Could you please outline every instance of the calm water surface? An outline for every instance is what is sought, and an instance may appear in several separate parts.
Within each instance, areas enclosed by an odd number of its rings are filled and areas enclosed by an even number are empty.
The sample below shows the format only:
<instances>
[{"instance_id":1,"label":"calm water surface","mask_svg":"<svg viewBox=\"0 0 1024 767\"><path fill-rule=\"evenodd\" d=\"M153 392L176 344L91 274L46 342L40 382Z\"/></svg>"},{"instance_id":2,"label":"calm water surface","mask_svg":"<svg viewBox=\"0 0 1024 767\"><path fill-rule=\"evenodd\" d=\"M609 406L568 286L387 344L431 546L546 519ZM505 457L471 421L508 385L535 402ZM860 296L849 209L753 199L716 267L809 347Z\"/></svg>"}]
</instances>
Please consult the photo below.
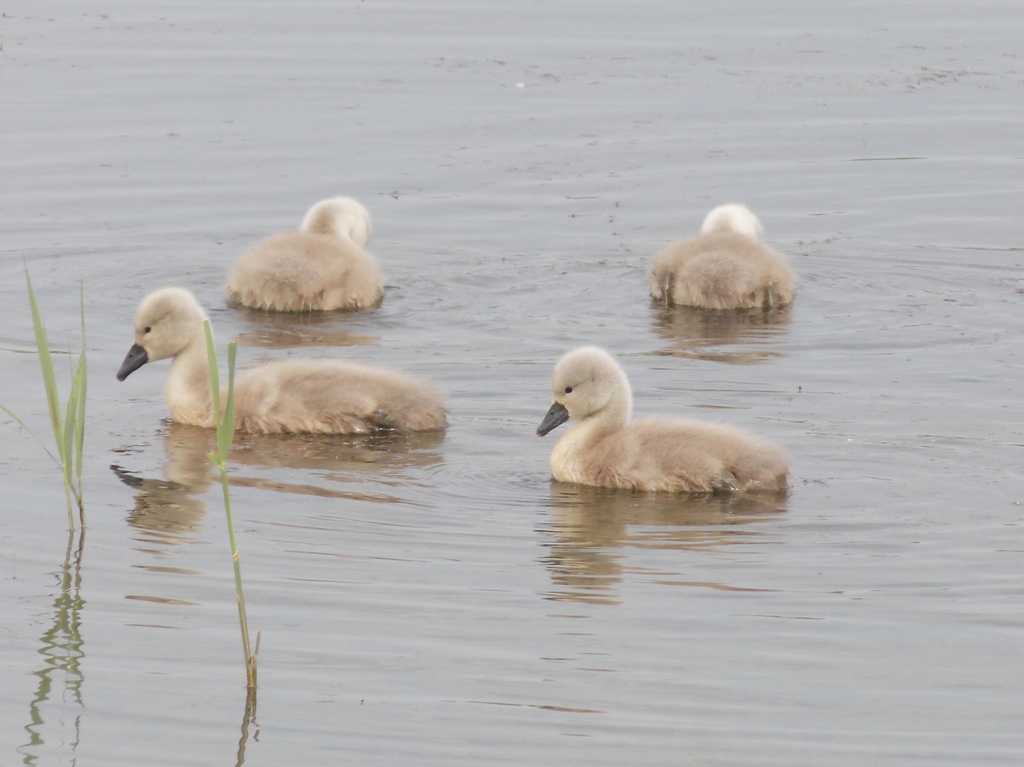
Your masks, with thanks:
<instances>
[{"instance_id":1,"label":"calm water surface","mask_svg":"<svg viewBox=\"0 0 1024 767\"><path fill-rule=\"evenodd\" d=\"M0 312L0 400L44 436L47 428L22 273L28 262L55 347L77 346L79 284L85 289L90 374L86 536L68 538L59 477L33 439L5 416L1 421L0 764L112 765L336 764L429 765L1016 765L1024 761L1024 407L1022 403L1024 23L1018 3L639 3L109 3L14 2L0 8ZM451 427L446 435L387 438L250 437L239 440L230 464L251 628L262 631L257 722L243 738L244 678L221 497L205 459L210 435L166 422L163 362L116 383L138 299L166 283L190 287L209 309L221 342L238 337L242 365L290 355L342 355L436 379L450 395ZM599 491L551 483L546 462L556 437L533 434L550 401L550 369L562 351L585 342L609 347L631 376L638 415L671 414L733 422L787 447L793 462L793 491L786 500L725 502ZM312 201L337 193L359 197L375 216L372 249L386 273L387 299L378 311L301 320L227 310L220 291L231 260L266 234L295 227ZM771 317L715 317L651 305L644 278L651 254L668 240L694 232L711 206L743 200L764 220L769 241L790 256L801 283L794 307Z\"/></svg>"}]
</instances>

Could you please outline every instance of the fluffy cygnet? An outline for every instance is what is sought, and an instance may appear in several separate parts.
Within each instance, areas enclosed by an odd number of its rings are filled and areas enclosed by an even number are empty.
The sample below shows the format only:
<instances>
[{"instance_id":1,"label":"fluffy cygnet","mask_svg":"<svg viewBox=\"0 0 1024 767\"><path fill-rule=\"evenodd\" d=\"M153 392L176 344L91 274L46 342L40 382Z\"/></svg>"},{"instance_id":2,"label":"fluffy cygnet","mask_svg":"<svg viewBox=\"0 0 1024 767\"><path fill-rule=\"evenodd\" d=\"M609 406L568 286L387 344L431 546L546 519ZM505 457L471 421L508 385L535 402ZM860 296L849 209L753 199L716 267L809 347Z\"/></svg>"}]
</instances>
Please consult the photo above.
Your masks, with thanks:
<instances>
[{"instance_id":1,"label":"fluffy cygnet","mask_svg":"<svg viewBox=\"0 0 1024 767\"><path fill-rule=\"evenodd\" d=\"M369 212L357 201L348 197L336 197L318 202L308 211L298 231L279 234L264 241L241 256L230 270L226 290L228 302L270 311L362 310L377 307L384 297L380 271L374 259L364 248L373 232Z\"/></svg>"},{"instance_id":2,"label":"fluffy cygnet","mask_svg":"<svg viewBox=\"0 0 1024 767\"><path fill-rule=\"evenodd\" d=\"M269 433L288 432L361 434L387 429L403 431L428 431L446 428L446 412L441 391L431 383L391 371L338 359L292 359L266 363L240 376L235 383L236 426L240 431ZM207 352L203 324L207 317L189 291L171 287L158 290L144 299L136 312L134 342L117 375L120 381L147 362L173 357L165 392L173 421L207 427L214 427Z\"/></svg>"},{"instance_id":3,"label":"fluffy cygnet","mask_svg":"<svg viewBox=\"0 0 1024 767\"><path fill-rule=\"evenodd\" d=\"M692 493L729 493L778 492L787 489L788 460L781 448L730 426L676 418L658 418L630 421L632 402L630 386L623 370L605 350L590 345L566 353L555 366L552 382L554 401L536 432L543 436L569 419L579 420L556 444L550 458L551 473L556 480L592 486L652 491L672 491Z\"/></svg>"},{"instance_id":4,"label":"fluffy cygnet","mask_svg":"<svg viewBox=\"0 0 1024 767\"><path fill-rule=\"evenodd\" d=\"M653 298L668 305L681 305L709 309L770 309L792 303L795 292L795 280L787 258L761 240L763 228L757 217L743 205L729 204L717 207L705 217L700 236L674 242L662 248L655 256L649 276L650 291Z\"/></svg>"}]
</instances>

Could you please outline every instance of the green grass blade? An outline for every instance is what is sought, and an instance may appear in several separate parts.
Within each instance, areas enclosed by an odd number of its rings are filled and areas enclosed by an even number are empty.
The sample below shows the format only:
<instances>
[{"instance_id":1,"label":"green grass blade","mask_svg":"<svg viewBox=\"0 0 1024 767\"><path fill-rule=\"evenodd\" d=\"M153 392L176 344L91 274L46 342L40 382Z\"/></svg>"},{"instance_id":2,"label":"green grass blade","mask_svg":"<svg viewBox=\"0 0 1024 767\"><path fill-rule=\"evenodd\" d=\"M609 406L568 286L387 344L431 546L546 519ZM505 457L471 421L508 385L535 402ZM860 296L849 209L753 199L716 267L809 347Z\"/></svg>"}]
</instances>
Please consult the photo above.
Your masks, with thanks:
<instances>
[{"instance_id":1,"label":"green grass blade","mask_svg":"<svg viewBox=\"0 0 1024 767\"><path fill-rule=\"evenodd\" d=\"M226 463L232 444L235 427L234 388L237 343L233 341L228 344L228 381L223 418L220 411L220 388L216 353L210 323L206 320L204 327L208 357L214 420L217 436L217 449L209 455L210 460L218 466L221 479L229 540L232 557L243 649L246 664L247 688L254 694L256 687L256 656L251 650L239 557L232 512L228 473Z\"/></svg>"},{"instance_id":2,"label":"green grass blade","mask_svg":"<svg viewBox=\"0 0 1024 767\"><path fill-rule=\"evenodd\" d=\"M26 265L25 272L38 354L42 371L53 432L59 453L60 462L63 468L67 460L62 437L62 426L59 405L59 398L52 359L46 333L34 294L28 270Z\"/></svg>"},{"instance_id":3,"label":"green grass blade","mask_svg":"<svg viewBox=\"0 0 1024 767\"><path fill-rule=\"evenodd\" d=\"M65 412L63 435L63 455L67 458L62 467L66 484L71 486L73 477L75 436L77 430L75 421L78 411L78 399L79 391L72 381Z\"/></svg>"},{"instance_id":4,"label":"green grass blade","mask_svg":"<svg viewBox=\"0 0 1024 767\"><path fill-rule=\"evenodd\" d=\"M84 307L84 285L80 282L80 311L82 342L82 349L72 385L78 392L78 406L76 416L75 455L75 471L78 484L78 499L81 506L81 481L83 466L84 430L86 405L87 385L86 334Z\"/></svg>"},{"instance_id":5,"label":"green grass blade","mask_svg":"<svg viewBox=\"0 0 1024 767\"><path fill-rule=\"evenodd\" d=\"M231 448L235 426L234 388L237 342L233 340L228 345L228 389L223 422L218 425L218 447L222 460L226 460Z\"/></svg>"},{"instance_id":6,"label":"green grass blade","mask_svg":"<svg viewBox=\"0 0 1024 767\"><path fill-rule=\"evenodd\" d=\"M67 405L65 425L65 445L69 459L64 467L65 482L70 487L81 512L83 510L81 477L82 473L86 384L86 360L84 350L79 358L72 380L71 389Z\"/></svg>"},{"instance_id":7,"label":"green grass blade","mask_svg":"<svg viewBox=\"0 0 1024 767\"><path fill-rule=\"evenodd\" d=\"M81 480L83 468L84 430L87 385L87 370L86 355L83 344L83 350L80 356L77 368L73 379L72 386L77 398L77 406L75 416L75 472L79 487L79 501L81 493Z\"/></svg>"},{"instance_id":8,"label":"green grass blade","mask_svg":"<svg viewBox=\"0 0 1024 767\"><path fill-rule=\"evenodd\" d=\"M54 456L38 436L7 408L0 407L32 435L62 470L68 510L69 529L73 530L75 526L72 510L72 498L78 504L81 520L84 527L84 513L81 478L83 469L85 406L87 391L87 370L85 342L84 287L80 287L80 312L82 328L82 350L77 363L71 372L71 387L63 415L53 362L53 354L34 292L27 263L24 264L25 276L31 311L37 352L44 384L53 435L58 455ZM69 365L72 359L70 349L68 355Z\"/></svg>"},{"instance_id":9,"label":"green grass blade","mask_svg":"<svg viewBox=\"0 0 1024 767\"><path fill-rule=\"evenodd\" d=\"M208 357L212 404L213 419L215 428L220 426L220 390L218 364L212 331L209 319L204 322L204 328Z\"/></svg>"}]
</instances>

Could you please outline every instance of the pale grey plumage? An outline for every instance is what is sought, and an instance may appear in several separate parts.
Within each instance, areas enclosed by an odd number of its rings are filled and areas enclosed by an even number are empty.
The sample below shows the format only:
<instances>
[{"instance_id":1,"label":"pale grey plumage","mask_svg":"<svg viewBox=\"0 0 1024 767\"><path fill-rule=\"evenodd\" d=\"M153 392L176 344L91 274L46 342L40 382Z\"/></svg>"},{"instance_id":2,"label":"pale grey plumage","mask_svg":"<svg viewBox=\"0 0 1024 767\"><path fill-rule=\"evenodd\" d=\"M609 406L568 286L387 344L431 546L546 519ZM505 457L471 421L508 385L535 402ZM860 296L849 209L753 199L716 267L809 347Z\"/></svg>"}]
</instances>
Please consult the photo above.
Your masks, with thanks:
<instances>
[{"instance_id":1,"label":"pale grey plumage","mask_svg":"<svg viewBox=\"0 0 1024 767\"><path fill-rule=\"evenodd\" d=\"M632 401L628 378L612 357L605 350L591 346L569 351L555 366L552 381L554 402L537 432L542 435L569 419L579 420L557 443L550 457L552 477L561 481L611 488L698 493L735 493L780 492L787 488L788 462L782 448L727 425L674 418L652 418L630 422Z\"/></svg>"},{"instance_id":2,"label":"pale grey plumage","mask_svg":"<svg viewBox=\"0 0 1024 767\"><path fill-rule=\"evenodd\" d=\"M243 373L235 382L236 427L249 432L367 433L387 429L403 431L428 431L446 428L446 412L442 393L434 384L402 374L358 363L334 359L295 358L271 362ZM147 296L140 304L135 318L135 343L117 377L122 380L146 362L173 357L165 391L172 418L178 422L212 428L213 421L208 362L203 325L206 316L190 292L180 288L163 288Z\"/></svg>"},{"instance_id":3,"label":"pale grey plumage","mask_svg":"<svg viewBox=\"0 0 1024 767\"><path fill-rule=\"evenodd\" d=\"M786 257L763 242L761 238L763 228L758 218L743 205L731 204L717 207L706 216L699 236L670 243L655 255L649 277L651 297L668 305L679 305L710 309L769 309L792 303L795 293L795 279Z\"/></svg>"},{"instance_id":4,"label":"pale grey plumage","mask_svg":"<svg viewBox=\"0 0 1024 767\"><path fill-rule=\"evenodd\" d=\"M275 235L254 247L239 258L229 272L226 292L229 303L271 311L362 310L378 306L384 297L380 271L374 259L365 249L372 233L372 226L368 210L357 201L348 197L335 197L316 203L307 213L298 231Z\"/></svg>"}]
</instances>

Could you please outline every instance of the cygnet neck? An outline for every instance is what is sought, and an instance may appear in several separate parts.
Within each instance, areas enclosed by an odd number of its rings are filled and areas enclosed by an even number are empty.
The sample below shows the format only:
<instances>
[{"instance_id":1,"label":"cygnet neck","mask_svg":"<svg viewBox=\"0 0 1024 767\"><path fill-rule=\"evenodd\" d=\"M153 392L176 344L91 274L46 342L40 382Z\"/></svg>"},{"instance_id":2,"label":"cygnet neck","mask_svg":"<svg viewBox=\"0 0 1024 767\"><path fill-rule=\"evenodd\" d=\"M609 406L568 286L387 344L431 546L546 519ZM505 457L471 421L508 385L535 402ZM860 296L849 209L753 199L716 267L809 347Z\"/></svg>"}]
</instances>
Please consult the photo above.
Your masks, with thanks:
<instances>
[{"instance_id":1,"label":"cygnet neck","mask_svg":"<svg viewBox=\"0 0 1024 767\"><path fill-rule=\"evenodd\" d=\"M165 394L169 409L175 421L211 428L215 425L213 421L211 390L209 378L209 363L204 337L200 334L173 358L165 389Z\"/></svg>"},{"instance_id":2,"label":"cygnet neck","mask_svg":"<svg viewBox=\"0 0 1024 767\"><path fill-rule=\"evenodd\" d=\"M627 383L625 387L615 387L610 393L607 403L599 409L581 418L574 429L592 436L601 436L619 431L627 426L630 420L632 407L631 393Z\"/></svg>"}]
</instances>

